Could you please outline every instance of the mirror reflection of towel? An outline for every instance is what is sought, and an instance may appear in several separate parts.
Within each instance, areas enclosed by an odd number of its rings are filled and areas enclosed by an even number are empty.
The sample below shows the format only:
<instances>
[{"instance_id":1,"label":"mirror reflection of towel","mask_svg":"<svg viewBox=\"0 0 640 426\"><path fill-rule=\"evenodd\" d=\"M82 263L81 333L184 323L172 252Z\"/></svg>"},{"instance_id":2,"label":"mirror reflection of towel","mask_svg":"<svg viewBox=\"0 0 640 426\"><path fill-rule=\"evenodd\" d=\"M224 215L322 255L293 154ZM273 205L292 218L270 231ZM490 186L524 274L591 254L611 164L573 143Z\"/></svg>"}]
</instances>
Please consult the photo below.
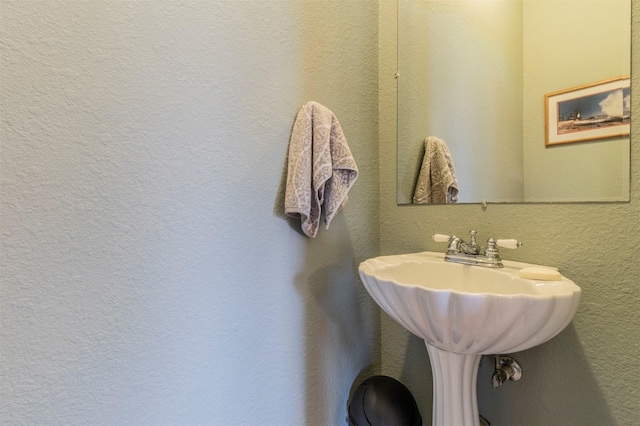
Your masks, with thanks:
<instances>
[{"instance_id":1,"label":"mirror reflection of towel","mask_svg":"<svg viewBox=\"0 0 640 426\"><path fill-rule=\"evenodd\" d=\"M285 197L285 213L290 216L300 218L302 231L311 238L315 237L318 231L321 213L324 213L326 230L334 217L346 204L348 200L347 193L357 178L358 170L340 125L335 115L327 108L316 102L307 102L297 115L291 135L288 158L288 168Z\"/></svg>"},{"instance_id":2,"label":"mirror reflection of towel","mask_svg":"<svg viewBox=\"0 0 640 426\"><path fill-rule=\"evenodd\" d=\"M415 190L413 199L413 203L419 204L444 203L458 203L458 184L456 176L455 169L451 155L444 141L435 137L431 136L426 138L425 143L425 152Z\"/></svg>"}]
</instances>

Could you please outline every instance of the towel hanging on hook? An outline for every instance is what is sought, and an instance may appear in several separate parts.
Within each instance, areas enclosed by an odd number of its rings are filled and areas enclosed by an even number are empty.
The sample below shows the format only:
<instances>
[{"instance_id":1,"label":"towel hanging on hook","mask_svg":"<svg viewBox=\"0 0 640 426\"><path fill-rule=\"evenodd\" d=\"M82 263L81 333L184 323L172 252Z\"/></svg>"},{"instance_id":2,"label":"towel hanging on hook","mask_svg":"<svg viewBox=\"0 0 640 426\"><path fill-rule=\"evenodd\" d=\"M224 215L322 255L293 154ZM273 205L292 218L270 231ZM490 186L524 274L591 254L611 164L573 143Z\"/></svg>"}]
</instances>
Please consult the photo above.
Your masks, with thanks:
<instances>
[{"instance_id":1,"label":"towel hanging on hook","mask_svg":"<svg viewBox=\"0 0 640 426\"><path fill-rule=\"evenodd\" d=\"M285 213L292 217L300 218L302 231L308 236L314 238L318 231L321 215L323 214L327 230L334 216L347 204L348 192L358 177L358 169L336 116L327 108L316 102L308 102L298 112L293 128L289 145L288 158L288 169L285 196Z\"/></svg>"}]
</instances>

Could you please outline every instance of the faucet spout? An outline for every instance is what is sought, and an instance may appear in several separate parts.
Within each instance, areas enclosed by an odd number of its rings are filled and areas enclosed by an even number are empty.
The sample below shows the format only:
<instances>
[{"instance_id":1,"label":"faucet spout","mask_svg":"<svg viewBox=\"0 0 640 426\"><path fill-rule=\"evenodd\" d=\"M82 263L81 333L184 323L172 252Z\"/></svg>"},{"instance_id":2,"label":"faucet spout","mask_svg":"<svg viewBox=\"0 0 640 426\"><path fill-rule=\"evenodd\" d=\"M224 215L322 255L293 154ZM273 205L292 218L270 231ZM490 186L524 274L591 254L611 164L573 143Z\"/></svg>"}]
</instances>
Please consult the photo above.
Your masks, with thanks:
<instances>
[{"instance_id":1,"label":"faucet spout","mask_svg":"<svg viewBox=\"0 0 640 426\"><path fill-rule=\"evenodd\" d=\"M434 234L431 238L437 242L448 242L447 250L444 259L446 261L471 265L488 267L493 268L502 268L503 264L498 251L497 247L516 248L522 246L522 243L516 240L496 240L489 238L485 249L481 249L476 240L476 231L471 229L470 233L471 237L468 244L460 238L454 235Z\"/></svg>"},{"instance_id":2,"label":"faucet spout","mask_svg":"<svg viewBox=\"0 0 640 426\"><path fill-rule=\"evenodd\" d=\"M463 242L460 238L455 236L456 235L452 235L449 240L449 243L447 249L447 254L458 254L460 251L460 246Z\"/></svg>"},{"instance_id":3,"label":"faucet spout","mask_svg":"<svg viewBox=\"0 0 640 426\"><path fill-rule=\"evenodd\" d=\"M450 237L449 244L447 250L447 254L453 255L455 254L478 255L480 250L475 241L475 235L472 234L472 239L470 243L466 243L465 241L458 237L454 235Z\"/></svg>"}]
</instances>

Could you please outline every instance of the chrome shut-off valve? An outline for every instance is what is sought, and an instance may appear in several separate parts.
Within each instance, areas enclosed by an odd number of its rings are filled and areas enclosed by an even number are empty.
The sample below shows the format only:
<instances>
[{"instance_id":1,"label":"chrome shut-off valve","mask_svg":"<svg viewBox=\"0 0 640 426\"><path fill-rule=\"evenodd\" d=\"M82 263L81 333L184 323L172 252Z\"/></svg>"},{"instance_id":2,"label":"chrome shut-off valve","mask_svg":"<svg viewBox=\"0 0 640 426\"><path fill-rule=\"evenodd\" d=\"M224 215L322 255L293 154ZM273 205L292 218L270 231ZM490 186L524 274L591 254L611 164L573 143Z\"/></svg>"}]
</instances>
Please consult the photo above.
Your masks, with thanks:
<instances>
[{"instance_id":1,"label":"chrome shut-off valve","mask_svg":"<svg viewBox=\"0 0 640 426\"><path fill-rule=\"evenodd\" d=\"M495 355L495 370L492 376L492 385L494 389L498 388L508 380L517 381L522 377L522 370L518 363L510 356Z\"/></svg>"}]
</instances>

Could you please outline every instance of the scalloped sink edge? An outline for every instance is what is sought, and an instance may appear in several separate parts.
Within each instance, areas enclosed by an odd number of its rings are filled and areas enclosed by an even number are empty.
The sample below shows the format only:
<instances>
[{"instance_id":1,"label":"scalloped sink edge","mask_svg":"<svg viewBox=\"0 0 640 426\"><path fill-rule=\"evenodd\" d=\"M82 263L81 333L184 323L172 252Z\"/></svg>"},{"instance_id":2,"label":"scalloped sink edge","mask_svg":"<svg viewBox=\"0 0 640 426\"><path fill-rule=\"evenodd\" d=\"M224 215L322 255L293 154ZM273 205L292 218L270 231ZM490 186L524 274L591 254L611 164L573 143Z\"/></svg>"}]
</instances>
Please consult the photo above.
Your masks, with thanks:
<instances>
[{"instance_id":1,"label":"scalloped sink edge","mask_svg":"<svg viewBox=\"0 0 640 426\"><path fill-rule=\"evenodd\" d=\"M522 351L546 342L562 331L572 320L577 310L582 290L571 280L563 276L560 281L545 281L520 278L517 272L522 268L541 265L509 261L503 261L505 267L496 269L445 262L443 253L421 252L409 254L382 256L366 260L359 265L359 273L365 288L383 310L412 333L439 349L460 354L498 354Z\"/></svg>"}]
</instances>

